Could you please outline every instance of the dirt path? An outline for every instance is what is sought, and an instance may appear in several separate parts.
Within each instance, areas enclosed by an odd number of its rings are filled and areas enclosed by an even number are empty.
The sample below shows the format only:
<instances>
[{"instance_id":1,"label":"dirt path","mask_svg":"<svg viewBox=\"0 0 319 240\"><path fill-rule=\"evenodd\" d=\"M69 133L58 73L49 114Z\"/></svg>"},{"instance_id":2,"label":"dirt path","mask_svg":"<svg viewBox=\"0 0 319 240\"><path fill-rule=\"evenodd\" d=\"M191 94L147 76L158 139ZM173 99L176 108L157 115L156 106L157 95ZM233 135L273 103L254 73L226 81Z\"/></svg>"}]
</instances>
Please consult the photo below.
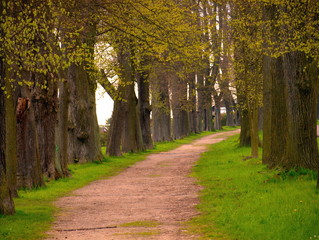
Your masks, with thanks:
<instances>
[{"instance_id":1,"label":"dirt path","mask_svg":"<svg viewBox=\"0 0 319 240\"><path fill-rule=\"evenodd\" d=\"M184 222L189 220L198 213L194 207L198 202L198 194L200 187L195 184L195 179L188 176L193 165L199 158L201 153L207 150L207 144L219 142L229 136L239 132L239 130L232 131L214 134L205 137L171 151L151 155L145 160L127 169L118 175L105 180L99 180L73 192L71 196L64 197L57 201L57 206L63 210L57 217L48 239L96 240L141 239L165 239L178 240L195 239L198 237L188 234Z\"/></svg>"}]
</instances>

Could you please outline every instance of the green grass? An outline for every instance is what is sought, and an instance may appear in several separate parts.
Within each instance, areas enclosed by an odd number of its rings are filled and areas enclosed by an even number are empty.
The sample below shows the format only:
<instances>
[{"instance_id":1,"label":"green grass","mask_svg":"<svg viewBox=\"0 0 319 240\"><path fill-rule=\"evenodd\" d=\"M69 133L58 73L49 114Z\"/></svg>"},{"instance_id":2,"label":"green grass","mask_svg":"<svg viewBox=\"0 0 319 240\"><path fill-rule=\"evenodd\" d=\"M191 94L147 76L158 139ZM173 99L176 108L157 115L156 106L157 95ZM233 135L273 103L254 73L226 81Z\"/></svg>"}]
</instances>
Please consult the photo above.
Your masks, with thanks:
<instances>
[{"instance_id":1,"label":"green grass","mask_svg":"<svg viewBox=\"0 0 319 240\"><path fill-rule=\"evenodd\" d=\"M160 234L160 231L154 230L152 231L138 232L134 232L118 233L117 233L113 235L124 236L130 236L130 238L133 237L138 237L138 238L142 237L146 239L147 239L147 237L155 236Z\"/></svg>"},{"instance_id":2,"label":"green grass","mask_svg":"<svg viewBox=\"0 0 319 240\"><path fill-rule=\"evenodd\" d=\"M145 159L148 154L171 150L183 144L189 143L195 139L211 134L213 132L204 132L200 134L195 134L181 140L170 142L158 143L154 149L139 153L126 154L121 157L106 157L102 163L75 164L68 166L73 177L61 179L47 183L45 187L40 188L28 191L19 191L19 198L15 199L16 213L14 216L6 216L0 215L0 240L22 240L40 239L44 237L44 232L48 230L53 220L53 216L58 210L54 207L53 202L61 197L71 193L72 191L85 185L92 181L113 176L134 163ZM224 130L231 130L235 128L227 128ZM101 151L105 152L105 148Z\"/></svg>"},{"instance_id":3,"label":"green grass","mask_svg":"<svg viewBox=\"0 0 319 240\"><path fill-rule=\"evenodd\" d=\"M130 222L119 225L122 227L155 227L159 226L159 223L155 221L137 221L133 222Z\"/></svg>"},{"instance_id":4,"label":"green grass","mask_svg":"<svg viewBox=\"0 0 319 240\"><path fill-rule=\"evenodd\" d=\"M211 146L209 152L203 154L200 160L194 169L193 175L199 180L199 184L205 187L201 194L201 202L197 208L203 214L191 221L192 228L203 234L205 239L272 240L292 240L315 239L319 234L319 196L315 189L316 185L316 173L306 170L283 172L268 169L262 165L260 159L252 159L244 161L242 159L250 154L250 148L238 148L237 135L227 140Z\"/></svg>"}]
</instances>

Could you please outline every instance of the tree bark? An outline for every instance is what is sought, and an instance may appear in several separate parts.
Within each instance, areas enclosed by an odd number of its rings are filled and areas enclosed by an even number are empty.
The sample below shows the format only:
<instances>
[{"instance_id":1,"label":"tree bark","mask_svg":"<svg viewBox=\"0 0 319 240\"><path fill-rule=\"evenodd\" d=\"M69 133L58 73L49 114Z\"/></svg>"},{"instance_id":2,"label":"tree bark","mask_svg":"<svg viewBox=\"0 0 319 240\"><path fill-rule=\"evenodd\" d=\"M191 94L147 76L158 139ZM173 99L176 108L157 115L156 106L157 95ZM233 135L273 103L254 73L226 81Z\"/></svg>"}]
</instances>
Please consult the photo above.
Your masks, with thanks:
<instances>
[{"instance_id":1,"label":"tree bark","mask_svg":"<svg viewBox=\"0 0 319 240\"><path fill-rule=\"evenodd\" d=\"M121 151L121 143L123 131L123 118L124 120L123 102L120 100L115 100L114 102L114 106L112 114L112 119L109 133L107 146L106 150L106 154L110 156L121 156L122 152Z\"/></svg>"},{"instance_id":2,"label":"tree bark","mask_svg":"<svg viewBox=\"0 0 319 240\"><path fill-rule=\"evenodd\" d=\"M286 99L284 78L283 73L283 62L282 57L275 58L273 57L264 56L263 71L264 84L263 93L263 112L264 110L263 118L263 152L262 161L270 167L273 167L281 165L286 145L287 119Z\"/></svg>"},{"instance_id":3,"label":"tree bark","mask_svg":"<svg viewBox=\"0 0 319 240\"><path fill-rule=\"evenodd\" d=\"M73 63L69 68L68 79L70 94L69 114L68 117L69 121L68 136L68 162L81 162L79 163L98 161L102 160L102 154L100 149L99 132L96 113L95 100L95 95L96 83L86 68L88 67L86 62L78 65Z\"/></svg>"},{"instance_id":4,"label":"tree bark","mask_svg":"<svg viewBox=\"0 0 319 240\"><path fill-rule=\"evenodd\" d=\"M5 110L6 132L6 140L5 138L6 146L6 158L10 161L7 161L7 172L8 184L11 193L13 197L18 197L16 177L17 169L17 139L16 116L16 107L14 93L11 84L6 80L6 90L8 95L5 99Z\"/></svg>"},{"instance_id":5,"label":"tree bark","mask_svg":"<svg viewBox=\"0 0 319 240\"><path fill-rule=\"evenodd\" d=\"M54 164L55 168L55 178L61 178L69 175L69 171L67 170L68 156L68 117L69 97L68 84L66 80L62 82L62 78L58 84L59 94L58 103L58 107L57 120L55 128L55 151L56 151Z\"/></svg>"},{"instance_id":6,"label":"tree bark","mask_svg":"<svg viewBox=\"0 0 319 240\"><path fill-rule=\"evenodd\" d=\"M140 118L138 102L135 92L135 78L136 68L134 62L134 52L132 44L128 40L128 44L121 43L123 44L117 48L117 55L118 61L120 68L120 82L123 86L123 93L121 94L123 97L123 103L122 103L124 114L124 119L121 120L124 124L122 136L122 152L135 152L139 151L144 150Z\"/></svg>"},{"instance_id":7,"label":"tree bark","mask_svg":"<svg viewBox=\"0 0 319 240\"><path fill-rule=\"evenodd\" d=\"M171 71L169 74L171 90L172 91L171 98L171 102L173 117L173 138L176 139L180 139L189 135L190 132L189 113L187 110L187 82L184 80L179 78L179 77L176 72Z\"/></svg>"},{"instance_id":8,"label":"tree bark","mask_svg":"<svg viewBox=\"0 0 319 240\"><path fill-rule=\"evenodd\" d=\"M199 74L197 75L198 83L198 95L199 123L199 127L200 131L212 131L214 127L212 122L213 118L212 113L212 99L213 83L215 75L211 76L208 75L207 70L203 71L207 73L203 74Z\"/></svg>"},{"instance_id":9,"label":"tree bark","mask_svg":"<svg viewBox=\"0 0 319 240\"><path fill-rule=\"evenodd\" d=\"M220 130L222 129L221 116L221 96L216 93L217 94L214 94L215 111L214 123L214 127L216 130Z\"/></svg>"},{"instance_id":10,"label":"tree bark","mask_svg":"<svg viewBox=\"0 0 319 240\"><path fill-rule=\"evenodd\" d=\"M101 150L99 132L99 128L96 113L95 93L97 84L93 74L95 70L94 63L94 48L96 41L96 23L91 19L91 23L83 24L83 31L80 36L75 39L80 45L84 44L88 47L88 52L85 59L84 59L79 63L72 63L68 70L68 85L70 93L70 97L68 118L69 122L68 137L68 162L86 162L101 161L103 157ZM89 18L90 20L91 17L89 12L81 12L80 16Z\"/></svg>"},{"instance_id":11,"label":"tree bark","mask_svg":"<svg viewBox=\"0 0 319 240\"><path fill-rule=\"evenodd\" d=\"M39 143L34 105L36 100L30 91L26 86L20 87L20 92L17 107L17 131L18 153L17 176L17 185L19 189L23 187L31 189L32 188L42 186L44 185L40 155ZM26 72L24 73L27 80L28 74L31 82L35 82L35 77L34 73Z\"/></svg>"},{"instance_id":12,"label":"tree bark","mask_svg":"<svg viewBox=\"0 0 319 240\"><path fill-rule=\"evenodd\" d=\"M34 109L37 128L40 156L42 169L42 173L49 179L55 179L55 156L56 152L55 139L55 127L57 119L57 83L53 81L50 77L36 74L35 79L37 83L41 86L45 86L47 88L36 87L33 89L32 96Z\"/></svg>"},{"instance_id":13,"label":"tree bark","mask_svg":"<svg viewBox=\"0 0 319 240\"><path fill-rule=\"evenodd\" d=\"M251 146L251 135L250 131L251 131L249 120L250 119L248 115L249 113L247 109L243 109L240 111L240 115L241 119L240 120L241 124L241 128L239 142L239 146Z\"/></svg>"},{"instance_id":14,"label":"tree bark","mask_svg":"<svg viewBox=\"0 0 319 240\"><path fill-rule=\"evenodd\" d=\"M8 155L10 148L8 147L13 147L13 155L17 151L14 149L15 143L10 141L9 144L13 143L13 146L8 146L8 141L9 134L13 134L12 136L15 137L15 132L9 133L7 127L7 120L10 120L6 116L7 112L6 111L6 104L5 102L7 97L2 89L0 89L0 214L11 215L15 213L15 208L13 198L12 185L15 189L15 181L11 182L15 177L15 172L13 167L15 163L16 157ZM3 57L0 54L0 83L3 87L5 84L5 69ZM2 9L2 4L0 4L1 7L0 10ZM12 123L15 124L15 121Z\"/></svg>"},{"instance_id":15,"label":"tree bark","mask_svg":"<svg viewBox=\"0 0 319 240\"><path fill-rule=\"evenodd\" d=\"M150 96L150 88L149 75L149 71L143 70L139 70L137 74L138 88L138 103L139 107L140 121L142 133L144 148L145 149L152 149L153 147L153 142L151 132L151 120L150 113L151 115ZM143 62L142 64L142 68L146 66L143 66L150 63Z\"/></svg>"},{"instance_id":16,"label":"tree bark","mask_svg":"<svg viewBox=\"0 0 319 240\"><path fill-rule=\"evenodd\" d=\"M259 137L258 134L258 117L259 113L258 108L258 104L257 102L253 102L250 107L249 109L250 129L251 147L251 157L254 158L258 158Z\"/></svg>"},{"instance_id":17,"label":"tree bark","mask_svg":"<svg viewBox=\"0 0 319 240\"><path fill-rule=\"evenodd\" d=\"M305 53L296 51L285 54L283 58L284 76L286 87L287 123L288 128L287 135L287 147L285 153L283 165L289 169L294 168L307 168L317 170L319 166L318 155L318 149L316 131L316 104L317 102L316 85L318 85L318 72L317 63L311 57L307 57Z\"/></svg>"},{"instance_id":18,"label":"tree bark","mask_svg":"<svg viewBox=\"0 0 319 240\"><path fill-rule=\"evenodd\" d=\"M107 151L109 155L119 155L123 152L135 152L144 150L143 138L142 134L140 118L140 111L137 98L135 92L135 73L136 69L133 58L134 54L132 43L127 39L129 43L122 42L122 40L118 46L116 46L117 58L119 65L119 85L117 90L118 99L115 99L114 104L114 108L112 118L110 134L108 144L108 149ZM118 147L114 145L119 144ZM116 149L110 149L114 147Z\"/></svg>"},{"instance_id":19,"label":"tree bark","mask_svg":"<svg viewBox=\"0 0 319 240\"><path fill-rule=\"evenodd\" d=\"M124 128L122 129L123 133L122 138L122 152L136 152L144 150L142 134L141 127L139 109L138 102L135 94L134 83L129 85L125 86L126 90L125 102L123 102L124 107L125 108L121 110L124 111Z\"/></svg>"},{"instance_id":20,"label":"tree bark","mask_svg":"<svg viewBox=\"0 0 319 240\"><path fill-rule=\"evenodd\" d=\"M190 116L190 132L193 133L198 133L200 132L199 128L198 117L197 107L196 94L196 87L195 76L196 76L195 72L191 73L190 73L188 77L189 94L190 110L189 114Z\"/></svg>"},{"instance_id":21,"label":"tree bark","mask_svg":"<svg viewBox=\"0 0 319 240\"><path fill-rule=\"evenodd\" d=\"M153 138L154 142L168 141L172 141L171 130L171 118L170 114L171 110L169 100L169 90L167 73L167 69L159 63L155 63L153 68L153 72L151 74L150 79L151 83L152 99L152 118L153 122L152 127Z\"/></svg>"}]
</instances>

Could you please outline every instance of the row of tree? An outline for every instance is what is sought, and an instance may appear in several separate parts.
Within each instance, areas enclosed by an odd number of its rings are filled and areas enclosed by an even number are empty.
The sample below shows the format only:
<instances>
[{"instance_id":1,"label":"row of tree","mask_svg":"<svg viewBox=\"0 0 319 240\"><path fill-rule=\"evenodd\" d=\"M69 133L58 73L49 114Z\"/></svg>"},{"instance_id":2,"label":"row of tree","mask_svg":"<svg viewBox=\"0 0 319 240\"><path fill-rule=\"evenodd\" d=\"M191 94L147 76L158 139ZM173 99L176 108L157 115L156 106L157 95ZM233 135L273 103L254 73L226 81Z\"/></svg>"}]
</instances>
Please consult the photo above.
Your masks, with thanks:
<instances>
[{"instance_id":1,"label":"row of tree","mask_svg":"<svg viewBox=\"0 0 319 240\"><path fill-rule=\"evenodd\" d=\"M119 1L93 0L71 1L32 0L10 1L1 1L0 47L1 85L0 97L1 101L0 190L0 212L6 214L14 214L13 196L17 196L17 189L38 187L44 185L44 178L55 179L68 176L67 164L75 162L88 162L102 159L95 107L95 92L97 80L102 84L114 100L114 109L110 134L107 149L108 155L119 155L123 152L138 151L153 147L153 140L162 141L185 136L192 132L212 129L212 104L211 93L217 78L218 64L216 59L214 70L215 77L210 77L210 54L203 50L210 50L211 42L205 21L207 14L217 15L217 2L212 9L202 2L166 0L155 2L147 0L135 1L127 0ZM215 16L214 30L218 35L218 24ZM151 111L153 116L153 131L151 131ZM220 48L221 40L213 46ZM174 124L170 124L172 111ZM138 98L136 94L136 85L138 89ZM149 102L152 95L152 106Z\"/></svg>"},{"instance_id":2,"label":"row of tree","mask_svg":"<svg viewBox=\"0 0 319 240\"><path fill-rule=\"evenodd\" d=\"M123 152L138 151L153 147L153 141L168 141L181 138L193 133L197 133L204 130L221 129L221 119L220 110L222 99L225 104L227 112L227 124L233 126L237 120L236 116L234 95L230 89L231 84L234 88L232 65L230 48L225 48L226 43L230 44L230 40L224 38L227 34L227 19L230 15L227 3L222 3L206 1L173 1L166 20L159 29L152 27L152 34L160 34L154 38L159 42L152 43L145 42L145 38L141 39L142 32L137 39L132 33L128 31L117 33L117 42L112 42L108 46L108 56L112 55L113 57L105 60L101 66L101 76L100 83L115 101L107 149L108 155L119 155ZM143 18L155 24L163 18L148 9L143 14ZM213 100L215 113L214 124L212 112ZM124 23L130 26L131 22L126 18ZM118 76L117 80L112 85L113 76ZM149 26L143 26L144 31L148 30ZM175 34L170 38L171 32ZM101 48L100 53L105 54ZM119 68L114 68L115 64ZM164 35L165 39L161 40Z\"/></svg>"},{"instance_id":3,"label":"row of tree","mask_svg":"<svg viewBox=\"0 0 319 240\"><path fill-rule=\"evenodd\" d=\"M257 158L259 145L258 130L263 123L263 161L270 167L298 168L302 167L318 169L318 152L316 140L317 64L317 18L319 11L319 3L311 1L265 0L183 0L137 0L88 0L72 1L33 0L1 1L0 45L0 71L1 75L0 108L0 213L14 214L13 198L20 187L32 188L44 184L43 176L52 179L68 176L67 163L102 160L95 108L95 89L98 81L115 102L106 151L108 155L120 155L124 152L139 151L153 147L153 142L168 141L203 131L221 128L220 108L223 101L226 107L228 125L237 124L237 109L240 113L241 130L240 145L252 144L252 156ZM212 105L215 113L213 122Z\"/></svg>"},{"instance_id":4,"label":"row of tree","mask_svg":"<svg viewBox=\"0 0 319 240\"><path fill-rule=\"evenodd\" d=\"M237 76L238 87L246 88L247 106L248 111L252 116L250 120L256 122L251 126L251 131L256 132L258 115L256 111L258 105L263 107L263 163L271 167L282 167L286 169L303 168L318 170L319 165L317 140L316 119L318 92L318 37L317 33L318 27L319 5L318 1L281 1L234 1L232 26L234 30L235 48L234 54L236 64L239 68ZM257 156L258 142L257 136L255 140L251 139L253 156Z\"/></svg>"}]
</instances>

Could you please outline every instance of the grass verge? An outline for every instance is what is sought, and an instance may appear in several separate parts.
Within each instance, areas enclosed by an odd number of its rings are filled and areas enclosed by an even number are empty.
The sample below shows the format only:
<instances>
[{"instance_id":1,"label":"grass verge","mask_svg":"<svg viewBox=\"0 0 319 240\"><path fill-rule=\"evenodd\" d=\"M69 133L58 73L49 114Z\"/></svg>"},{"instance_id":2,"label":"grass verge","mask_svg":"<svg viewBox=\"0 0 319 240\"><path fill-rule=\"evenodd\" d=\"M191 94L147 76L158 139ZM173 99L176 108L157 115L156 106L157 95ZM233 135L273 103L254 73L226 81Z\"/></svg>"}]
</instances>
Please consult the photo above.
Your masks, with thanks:
<instances>
[{"instance_id":1,"label":"grass verge","mask_svg":"<svg viewBox=\"0 0 319 240\"><path fill-rule=\"evenodd\" d=\"M45 187L26 191L19 191L19 198L15 199L16 213L14 216L6 216L0 215L0 240L29 240L40 239L46 236L43 234L49 229L51 224L54 219L54 215L57 211L53 203L57 199L70 193L74 190L84 186L92 181L113 176L131 165L146 158L148 154L171 150L183 144L187 144L194 140L207 135L212 134L212 132L202 132L204 133L192 135L181 140L177 140L173 142L168 142L158 143L154 149L139 153L134 153L126 154L121 157L106 157L102 163L74 164L70 165L69 168L73 177L61 179L47 183ZM231 130L235 128L227 128L224 130ZM105 147L102 151L105 151Z\"/></svg>"},{"instance_id":2,"label":"grass verge","mask_svg":"<svg viewBox=\"0 0 319 240\"><path fill-rule=\"evenodd\" d=\"M203 239L213 239L272 240L288 239L292 240L313 239L319 238L319 196L315 189L316 185L316 173L308 170L281 172L274 170L270 170L261 164L261 159L250 159L243 162L243 157L250 155L250 148L242 148L238 147L237 135L225 141L212 145L208 152L204 153L194 169L193 175L198 179L200 185L205 186L201 194L201 203L197 206L201 214L190 222L194 231L200 232L204 236Z\"/></svg>"}]
</instances>

